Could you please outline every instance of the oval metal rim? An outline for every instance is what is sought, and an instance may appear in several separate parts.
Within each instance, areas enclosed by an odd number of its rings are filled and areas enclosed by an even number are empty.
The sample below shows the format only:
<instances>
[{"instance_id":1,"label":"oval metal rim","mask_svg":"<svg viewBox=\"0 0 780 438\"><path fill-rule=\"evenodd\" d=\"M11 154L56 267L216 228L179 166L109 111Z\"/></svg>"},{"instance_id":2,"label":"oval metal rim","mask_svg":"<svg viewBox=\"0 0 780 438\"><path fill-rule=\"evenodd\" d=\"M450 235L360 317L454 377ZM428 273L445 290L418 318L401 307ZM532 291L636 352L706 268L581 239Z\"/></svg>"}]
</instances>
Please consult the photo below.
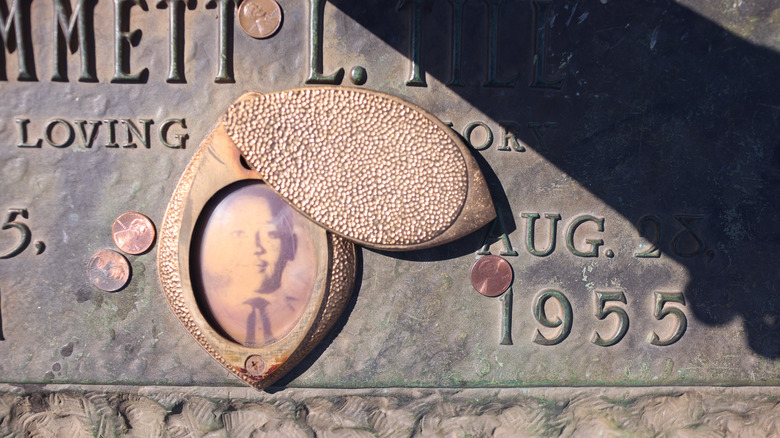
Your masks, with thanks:
<instances>
[{"instance_id":1,"label":"oval metal rim","mask_svg":"<svg viewBox=\"0 0 780 438\"><path fill-rule=\"evenodd\" d=\"M239 160L239 152L219 123L202 143L185 169L172 195L162 223L158 251L158 274L163 291L169 306L191 336L218 362L229 371L257 389L263 389L271 384L296 365L327 333L339 317L351 294L355 277L355 245L322 229L326 245L324 281L318 282L304 313L294 331L278 342L264 347L247 347L226 338L211 326L198 307L189 274L189 241L200 211L208 200L221 189L237 181L248 179L260 179L256 173L241 167ZM223 172L219 172L207 182L212 193L202 196L202 205L194 205L189 199L195 180L204 162L212 158L228 167ZM259 376L249 375L244 367L246 358L254 354L260 355L266 363L265 371ZM216 144L227 144L231 148L224 148L228 159L220 160L211 147ZM300 330L302 323L306 329Z\"/></svg>"}]
</instances>

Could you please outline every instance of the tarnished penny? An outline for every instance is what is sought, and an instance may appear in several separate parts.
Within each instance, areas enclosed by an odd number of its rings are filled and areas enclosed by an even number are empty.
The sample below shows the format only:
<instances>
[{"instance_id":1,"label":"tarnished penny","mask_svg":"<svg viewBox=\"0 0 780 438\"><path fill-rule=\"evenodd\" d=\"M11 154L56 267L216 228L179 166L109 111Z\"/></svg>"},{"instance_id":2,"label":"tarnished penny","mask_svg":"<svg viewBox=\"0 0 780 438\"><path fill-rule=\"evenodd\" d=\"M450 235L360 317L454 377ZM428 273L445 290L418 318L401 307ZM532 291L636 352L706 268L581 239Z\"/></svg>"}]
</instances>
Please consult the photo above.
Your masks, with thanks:
<instances>
[{"instance_id":1,"label":"tarnished penny","mask_svg":"<svg viewBox=\"0 0 780 438\"><path fill-rule=\"evenodd\" d=\"M279 4L274 0L243 0L238 8L238 19L240 26L245 33L250 36L257 39L267 38L275 34L282 22L282 10Z\"/></svg>"},{"instance_id":2,"label":"tarnished penny","mask_svg":"<svg viewBox=\"0 0 780 438\"><path fill-rule=\"evenodd\" d=\"M118 217L114 222L112 226L112 231L113 239L117 247L124 252L130 254L140 254L146 252L151 246L155 238L155 229L151 220L142 214L135 212L126 212Z\"/></svg>"},{"instance_id":3,"label":"tarnished penny","mask_svg":"<svg viewBox=\"0 0 780 438\"><path fill-rule=\"evenodd\" d=\"M87 267L87 274L92 284L103 291L111 292L119 290L127 284L130 276L130 266L126 258L116 251L104 249L94 254Z\"/></svg>"},{"instance_id":4,"label":"tarnished penny","mask_svg":"<svg viewBox=\"0 0 780 438\"><path fill-rule=\"evenodd\" d=\"M510 263L501 257L494 255L486 255L477 260L472 267L470 276L473 287L481 294L490 297L494 297L500 295L506 291L512 282L513 277L513 273Z\"/></svg>"}]
</instances>

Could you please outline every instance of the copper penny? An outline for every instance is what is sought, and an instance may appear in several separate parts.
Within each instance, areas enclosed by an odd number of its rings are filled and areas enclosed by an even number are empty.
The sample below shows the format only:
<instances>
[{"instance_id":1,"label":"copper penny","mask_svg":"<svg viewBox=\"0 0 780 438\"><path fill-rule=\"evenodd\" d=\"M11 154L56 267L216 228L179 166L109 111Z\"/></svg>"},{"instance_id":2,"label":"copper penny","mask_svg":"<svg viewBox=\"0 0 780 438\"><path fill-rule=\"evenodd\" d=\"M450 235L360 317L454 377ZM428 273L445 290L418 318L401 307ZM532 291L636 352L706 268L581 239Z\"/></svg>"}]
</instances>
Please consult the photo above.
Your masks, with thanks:
<instances>
[{"instance_id":1,"label":"copper penny","mask_svg":"<svg viewBox=\"0 0 780 438\"><path fill-rule=\"evenodd\" d=\"M136 212L126 212L118 217L114 222L112 226L112 231L113 239L117 247L124 252L130 254L139 254L143 253L149 249L154 241L155 237L155 229L153 223L148 217Z\"/></svg>"},{"instance_id":2,"label":"copper penny","mask_svg":"<svg viewBox=\"0 0 780 438\"><path fill-rule=\"evenodd\" d=\"M127 284L130 276L130 266L126 258L118 252L113 250L103 249L94 254L87 267L87 274L92 284L101 290L111 292L119 290Z\"/></svg>"},{"instance_id":3,"label":"copper penny","mask_svg":"<svg viewBox=\"0 0 780 438\"><path fill-rule=\"evenodd\" d=\"M238 8L238 19L240 26L245 33L250 36L257 39L267 38L275 34L282 22L282 10L279 4L274 0L243 0Z\"/></svg>"},{"instance_id":4,"label":"copper penny","mask_svg":"<svg viewBox=\"0 0 780 438\"><path fill-rule=\"evenodd\" d=\"M473 287L481 294L486 296L493 297L500 295L508 289L513 279L513 273L510 263L501 257L494 255L486 255L476 261L471 270L470 276Z\"/></svg>"}]
</instances>

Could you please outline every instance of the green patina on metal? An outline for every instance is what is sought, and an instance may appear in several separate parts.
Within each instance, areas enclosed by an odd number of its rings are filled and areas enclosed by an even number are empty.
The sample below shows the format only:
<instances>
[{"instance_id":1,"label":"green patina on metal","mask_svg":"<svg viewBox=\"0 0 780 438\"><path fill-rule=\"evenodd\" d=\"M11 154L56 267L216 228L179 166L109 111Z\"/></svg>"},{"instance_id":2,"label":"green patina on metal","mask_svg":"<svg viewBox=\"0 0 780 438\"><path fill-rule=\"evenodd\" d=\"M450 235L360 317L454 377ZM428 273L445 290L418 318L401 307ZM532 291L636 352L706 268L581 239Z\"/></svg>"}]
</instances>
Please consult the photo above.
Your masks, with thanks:
<instances>
[{"instance_id":1,"label":"green patina on metal","mask_svg":"<svg viewBox=\"0 0 780 438\"><path fill-rule=\"evenodd\" d=\"M157 281L155 251L129 258L133 274L127 288L113 294L90 286L84 270L93 253L114 246L109 231L114 218L128 210L141 211L159 225L173 189L195 149L230 103L246 91L273 92L318 83L374 89L403 98L431 112L471 143L500 215L492 225L459 241L434 250L392 254L361 249L361 275L355 297L335 332L279 385L308 388L585 386L720 385L780 385L780 295L777 269L778 87L778 9L769 1L668 2L508 2L465 0L413 2L280 1L286 20L276 35L263 41L249 38L233 25L233 1L199 2L194 9L173 0L163 9L122 0L107 3L6 0L2 15L4 105L0 112L1 217L22 209L0 233L0 314L2 325L0 380L17 384L36 383L236 386L241 385L201 351L166 308ZM482 297L470 287L469 271L478 255L506 257L514 269L515 282L501 298Z\"/></svg>"}]
</instances>

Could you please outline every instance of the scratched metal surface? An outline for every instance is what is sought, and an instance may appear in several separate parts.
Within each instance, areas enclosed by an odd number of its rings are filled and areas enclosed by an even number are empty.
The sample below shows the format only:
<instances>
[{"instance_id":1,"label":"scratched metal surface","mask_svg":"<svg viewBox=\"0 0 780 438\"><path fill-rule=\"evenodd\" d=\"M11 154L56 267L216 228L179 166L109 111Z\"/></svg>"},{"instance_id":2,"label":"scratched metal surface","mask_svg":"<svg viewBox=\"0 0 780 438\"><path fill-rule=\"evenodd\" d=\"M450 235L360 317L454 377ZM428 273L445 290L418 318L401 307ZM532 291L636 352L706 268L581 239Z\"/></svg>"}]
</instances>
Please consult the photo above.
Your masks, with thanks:
<instances>
[{"instance_id":1,"label":"scratched metal surface","mask_svg":"<svg viewBox=\"0 0 780 438\"><path fill-rule=\"evenodd\" d=\"M534 67L539 5L523 1L502 3L495 55L491 60L489 10L485 2L468 0L463 6L461 86L447 86L453 74L451 2L437 1L421 9L422 37L420 65L428 86L409 86L412 3L397 11L397 2L359 3L338 0L324 5L322 74L347 69L341 86L351 86L349 71L358 64L368 71L364 87L396 95L427 109L463 134L471 123L471 141L478 146L487 141L485 125L493 134L493 144L475 153L483 168L516 256L506 256L515 272L511 313L511 345L501 345L503 302L477 294L467 276L488 230L435 250L394 254L363 250L356 296L333 335L280 384L303 387L778 384L780 341L777 262L780 164L776 126L780 115L778 13L768 1L712 2L706 6L661 2L551 2L546 15L545 68L540 77ZM219 10L200 2L184 12L184 83L169 83L169 10L152 3L131 8L129 28L142 30L137 46L130 49L130 73L150 69L145 84L114 84L114 4L99 1L95 7L96 83L79 82L79 55L68 55L68 82L52 82L54 23L52 2L31 3L31 37L37 81L19 81L17 53L5 53L6 81L0 82L0 140L1 210L25 207L32 240L21 254L0 260L0 310L4 340L0 341L0 380L7 382L118 383L168 385L239 385L190 338L165 304L155 273L156 250L129 258L134 274L127 288L115 293L102 292L88 284L85 268L93 252L112 247L111 222L128 209L145 213L159 226L173 188L197 146L229 104L246 91L268 92L304 86L310 74L309 2L281 0L285 15L281 30L269 40L255 40L232 28L234 83L217 83ZM536 329L552 339L561 328L543 328L534 317L535 298L544 290L558 290L572 303L571 333L556 346L535 344ZM152 119L150 147L124 148L125 126L116 123L117 148L106 148L110 122L101 123L94 146L83 147L76 120ZM684 294L685 304L665 304L683 311L688 325L681 339L668 347L649 344L651 332L668 339L675 325L675 315L654 319L655 292ZM611 347L591 343L596 330L605 340L615 333L618 312L597 320L597 292L623 292L626 301L606 304L624 309L629 322L625 338ZM74 143L65 147L20 148L19 119L27 121L28 144L43 138L50 121L60 118L76 128ZM555 250L543 258L527 251L525 213L538 213L536 251L547 249L548 214L558 214ZM587 239L604 241L595 257L578 257L567 247L566 236L576 218L586 215L605 220L602 233L592 221L583 223L573 235L574 251L588 252ZM174 124L167 138L187 132L185 148L166 148L158 137L159 128L169 119L185 119L186 129ZM653 236L652 218L637 230L639 220L653 215L660 226L660 258L641 258ZM18 229L0 231L0 251L16 247ZM494 83L516 78L512 87L488 87L491 61L495 68ZM560 90L529 85L564 78ZM492 238L491 253L506 252L504 240ZM57 121L53 142L61 141L63 124ZM507 129L516 131L516 145L510 137L503 149ZM552 299L546 316L557 319ZM36 256L36 241L46 249Z\"/></svg>"}]
</instances>

